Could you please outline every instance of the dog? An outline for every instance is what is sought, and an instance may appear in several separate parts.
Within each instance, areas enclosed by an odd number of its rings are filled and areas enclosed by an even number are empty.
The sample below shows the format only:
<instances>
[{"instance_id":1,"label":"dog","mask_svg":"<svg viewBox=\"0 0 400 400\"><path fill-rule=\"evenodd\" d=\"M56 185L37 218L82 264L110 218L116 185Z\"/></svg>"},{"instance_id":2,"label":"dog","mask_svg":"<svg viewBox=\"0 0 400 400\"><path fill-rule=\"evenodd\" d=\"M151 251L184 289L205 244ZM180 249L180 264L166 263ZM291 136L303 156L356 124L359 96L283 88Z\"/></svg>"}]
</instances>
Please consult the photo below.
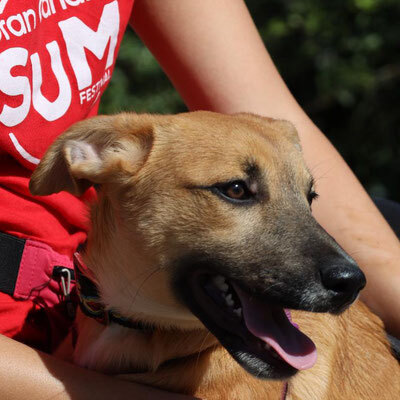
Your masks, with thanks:
<instances>
[{"instance_id":1,"label":"dog","mask_svg":"<svg viewBox=\"0 0 400 400\"><path fill-rule=\"evenodd\" d=\"M85 306L76 319L78 336L72 359L78 365L167 390L215 400L273 400L285 397L292 400L371 399L400 399L400 367L391 354L381 321L356 299L365 282L365 277L356 264L312 217L311 204L316 195L314 181L304 162L297 132L290 122L246 114L225 115L209 112L193 112L173 116L126 113L113 116L100 116L75 124L52 144L31 177L30 189L35 196L67 191L78 196L94 185L99 198L91 207L91 222L86 249L81 253L80 269L82 277L80 291L91 285L106 315L114 318L100 324ZM85 293L81 298L81 305L86 303Z\"/></svg>"}]
</instances>

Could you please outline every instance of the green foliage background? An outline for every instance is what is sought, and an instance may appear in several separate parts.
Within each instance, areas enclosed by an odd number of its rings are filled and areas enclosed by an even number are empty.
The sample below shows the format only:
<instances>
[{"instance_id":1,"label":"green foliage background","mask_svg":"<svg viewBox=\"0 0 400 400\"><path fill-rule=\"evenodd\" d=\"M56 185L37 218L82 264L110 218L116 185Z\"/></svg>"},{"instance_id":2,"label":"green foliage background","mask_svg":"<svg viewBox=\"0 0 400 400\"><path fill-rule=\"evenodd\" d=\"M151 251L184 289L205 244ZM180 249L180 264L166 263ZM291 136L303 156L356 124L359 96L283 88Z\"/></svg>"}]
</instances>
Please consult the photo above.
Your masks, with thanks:
<instances>
[{"instance_id":1,"label":"green foliage background","mask_svg":"<svg viewBox=\"0 0 400 400\"><path fill-rule=\"evenodd\" d=\"M400 23L400 0L247 0L247 4L264 41L287 84L305 110L336 146L367 189L372 194L400 201ZM129 30L123 42L111 84L103 97L101 112L110 113L126 110L166 113L180 112L186 108L155 60L133 32Z\"/></svg>"}]
</instances>

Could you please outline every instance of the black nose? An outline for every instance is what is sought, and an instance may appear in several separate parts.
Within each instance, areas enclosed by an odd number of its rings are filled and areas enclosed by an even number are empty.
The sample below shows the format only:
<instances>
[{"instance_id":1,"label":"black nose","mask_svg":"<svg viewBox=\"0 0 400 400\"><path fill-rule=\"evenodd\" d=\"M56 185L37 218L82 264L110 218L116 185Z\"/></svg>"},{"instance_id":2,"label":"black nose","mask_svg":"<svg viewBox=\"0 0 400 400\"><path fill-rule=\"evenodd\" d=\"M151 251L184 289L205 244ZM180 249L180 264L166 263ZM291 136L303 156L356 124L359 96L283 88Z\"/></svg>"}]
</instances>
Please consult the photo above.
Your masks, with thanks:
<instances>
[{"instance_id":1,"label":"black nose","mask_svg":"<svg viewBox=\"0 0 400 400\"><path fill-rule=\"evenodd\" d=\"M359 269L357 265L346 261L338 261L340 262L326 264L320 268L320 274L322 283L326 289L333 291L337 295L348 298L355 298L360 290L363 289L366 283L366 279L364 273Z\"/></svg>"}]
</instances>

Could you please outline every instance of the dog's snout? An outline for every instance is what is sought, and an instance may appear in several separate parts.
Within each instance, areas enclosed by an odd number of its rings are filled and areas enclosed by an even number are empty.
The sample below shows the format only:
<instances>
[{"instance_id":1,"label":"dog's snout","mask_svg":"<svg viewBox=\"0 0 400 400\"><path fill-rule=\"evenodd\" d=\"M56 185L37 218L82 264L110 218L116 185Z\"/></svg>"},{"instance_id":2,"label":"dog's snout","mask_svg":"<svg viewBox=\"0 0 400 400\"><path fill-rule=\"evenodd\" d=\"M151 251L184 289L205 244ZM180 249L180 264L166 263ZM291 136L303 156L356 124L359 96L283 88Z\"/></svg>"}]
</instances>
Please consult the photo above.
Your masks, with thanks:
<instances>
[{"instance_id":1,"label":"dog's snout","mask_svg":"<svg viewBox=\"0 0 400 400\"><path fill-rule=\"evenodd\" d=\"M321 282L325 288L332 291L337 295L347 297L353 297L355 298L359 291L363 289L366 283L366 279L364 273L355 264L347 262L339 262L330 263L321 267L320 270Z\"/></svg>"}]
</instances>

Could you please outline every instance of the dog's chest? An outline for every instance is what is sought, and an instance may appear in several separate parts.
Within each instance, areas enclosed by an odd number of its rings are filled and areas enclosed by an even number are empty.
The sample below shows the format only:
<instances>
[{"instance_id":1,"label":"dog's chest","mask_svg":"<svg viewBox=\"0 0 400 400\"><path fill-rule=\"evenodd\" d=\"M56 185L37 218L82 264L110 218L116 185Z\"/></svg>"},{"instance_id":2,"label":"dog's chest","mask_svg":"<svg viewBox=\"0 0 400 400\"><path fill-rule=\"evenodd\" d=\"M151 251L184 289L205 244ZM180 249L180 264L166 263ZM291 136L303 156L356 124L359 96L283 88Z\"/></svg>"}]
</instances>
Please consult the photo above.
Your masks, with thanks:
<instances>
[{"instance_id":1,"label":"dog's chest","mask_svg":"<svg viewBox=\"0 0 400 400\"><path fill-rule=\"evenodd\" d=\"M74 350L73 359L76 364L89 369L112 374L118 374L124 371L133 371L147 366L148 360L148 342L146 337L142 332L127 328L114 324L106 326L100 324L95 320L87 318L80 314L77 319L78 333L78 339ZM147 353L147 361L145 356Z\"/></svg>"}]
</instances>

